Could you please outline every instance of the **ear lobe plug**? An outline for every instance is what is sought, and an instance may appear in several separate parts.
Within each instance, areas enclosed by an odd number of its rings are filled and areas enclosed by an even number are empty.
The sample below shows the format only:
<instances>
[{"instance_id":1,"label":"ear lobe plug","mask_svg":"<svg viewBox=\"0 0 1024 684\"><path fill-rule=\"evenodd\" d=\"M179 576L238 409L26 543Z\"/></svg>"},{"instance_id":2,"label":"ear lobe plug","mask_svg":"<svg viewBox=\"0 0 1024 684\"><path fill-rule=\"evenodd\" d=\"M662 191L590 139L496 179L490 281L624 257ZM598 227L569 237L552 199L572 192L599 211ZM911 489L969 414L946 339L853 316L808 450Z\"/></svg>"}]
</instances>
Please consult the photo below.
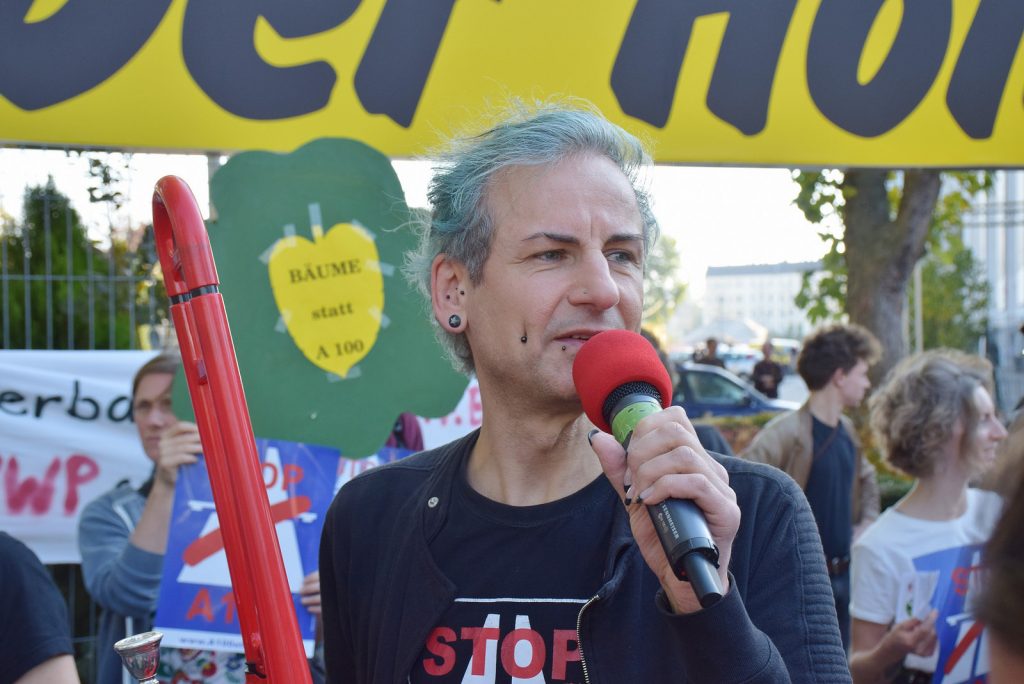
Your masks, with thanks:
<instances>
[{"instance_id":1,"label":"ear lobe plug","mask_svg":"<svg viewBox=\"0 0 1024 684\"><path fill-rule=\"evenodd\" d=\"M457 314L453 314L449 317L448 322L449 326L454 329L458 328L461 324L461 318Z\"/></svg>"}]
</instances>

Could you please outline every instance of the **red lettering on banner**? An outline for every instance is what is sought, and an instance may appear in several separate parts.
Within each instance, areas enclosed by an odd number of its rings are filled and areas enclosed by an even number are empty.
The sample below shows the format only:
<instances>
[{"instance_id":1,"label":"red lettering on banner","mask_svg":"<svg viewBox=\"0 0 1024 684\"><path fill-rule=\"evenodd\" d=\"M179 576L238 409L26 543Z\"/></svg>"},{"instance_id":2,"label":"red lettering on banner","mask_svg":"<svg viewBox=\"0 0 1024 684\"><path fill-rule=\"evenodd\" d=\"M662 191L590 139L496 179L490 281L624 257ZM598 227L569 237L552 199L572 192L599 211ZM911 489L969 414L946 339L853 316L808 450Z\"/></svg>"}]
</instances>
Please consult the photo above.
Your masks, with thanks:
<instances>
[{"instance_id":1,"label":"red lettering on banner","mask_svg":"<svg viewBox=\"0 0 1024 684\"><path fill-rule=\"evenodd\" d=\"M278 476L278 471L275 465L271 463L265 462L261 464L262 472L265 488L269 490L276 484ZM268 469L270 474L270 478L268 481Z\"/></svg>"},{"instance_id":2,"label":"red lettering on banner","mask_svg":"<svg viewBox=\"0 0 1024 684\"><path fill-rule=\"evenodd\" d=\"M578 646L577 635L574 630L565 630L555 629L553 636L552 671L552 679L562 681L566 679L566 668L568 662L579 662L581 658ZM574 644L572 650L568 649L570 643Z\"/></svg>"},{"instance_id":3,"label":"red lettering on banner","mask_svg":"<svg viewBox=\"0 0 1024 684\"><path fill-rule=\"evenodd\" d=\"M436 658L428 658L423 660L424 671L431 676L441 676L449 674L454 667L456 654L453 647L448 645L456 640L457 636L453 629L443 627L436 627L431 631L426 643L426 650ZM436 659L440 657L440 663Z\"/></svg>"},{"instance_id":4,"label":"red lettering on banner","mask_svg":"<svg viewBox=\"0 0 1024 684\"><path fill-rule=\"evenodd\" d=\"M540 635L532 629L518 628L509 633L502 642L500 651L501 663L506 672L515 678L528 679L541 673L546 657L546 650L544 642ZM516 646L521 641L528 642L531 646L531 661L521 666L517 661L515 655Z\"/></svg>"},{"instance_id":5,"label":"red lettering on banner","mask_svg":"<svg viewBox=\"0 0 1024 684\"><path fill-rule=\"evenodd\" d=\"M957 596L966 596L969 589L969 580L972 573L981 569L980 565L965 567L957 567L953 570L952 577L954 585L954 590Z\"/></svg>"},{"instance_id":6,"label":"red lettering on banner","mask_svg":"<svg viewBox=\"0 0 1024 684\"><path fill-rule=\"evenodd\" d=\"M20 465L18 459L12 456L7 459L3 477L3 485L8 511L13 514L25 512L40 516L48 514L54 505L54 496L61 471L62 461L61 457L55 457L50 463L41 479L33 476L27 476L19 481ZM63 468L66 484L66 492L63 503L64 514L71 515L76 514L80 500L79 488L98 477L100 469L94 459L82 454L72 454L67 460ZM0 467L4 461L0 458Z\"/></svg>"},{"instance_id":7,"label":"red lettering on banner","mask_svg":"<svg viewBox=\"0 0 1024 684\"><path fill-rule=\"evenodd\" d=\"M208 589L204 587L198 591L195 598L186 615L186 620L191 620L200 614L208 623L213 621L212 603Z\"/></svg>"},{"instance_id":8,"label":"red lettering on banner","mask_svg":"<svg viewBox=\"0 0 1024 684\"><path fill-rule=\"evenodd\" d=\"M302 481L304 474L302 468L295 464L284 464L282 467L283 472L282 481L282 490L286 491L290 485L295 485Z\"/></svg>"},{"instance_id":9,"label":"red lettering on banner","mask_svg":"<svg viewBox=\"0 0 1024 684\"><path fill-rule=\"evenodd\" d=\"M69 457L66 467L67 490L64 503L64 510L66 514L71 515L77 510L79 502L79 487L93 480L99 475L100 469L97 463L89 457L81 454L74 454Z\"/></svg>"},{"instance_id":10,"label":"red lettering on banner","mask_svg":"<svg viewBox=\"0 0 1024 684\"><path fill-rule=\"evenodd\" d=\"M278 482L279 472L281 477L281 489L286 492L289 486L301 482L304 477L304 471L300 466L293 464L284 464L279 471L276 465L265 461L261 465L264 484L266 489L272 489Z\"/></svg>"},{"instance_id":11,"label":"red lettering on banner","mask_svg":"<svg viewBox=\"0 0 1024 684\"><path fill-rule=\"evenodd\" d=\"M480 397L479 387L475 385L469 389L468 397L469 419L470 426L477 427L482 424L482 415L483 409Z\"/></svg>"},{"instance_id":12,"label":"red lettering on banner","mask_svg":"<svg viewBox=\"0 0 1024 684\"><path fill-rule=\"evenodd\" d=\"M221 603L225 604L225 619L227 624L233 624L236 610L236 604L233 592L230 592L221 598Z\"/></svg>"},{"instance_id":13,"label":"red lettering on banner","mask_svg":"<svg viewBox=\"0 0 1024 684\"><path fill-rule=\"evenodd\" d=\"M500 636L500 631L498 628L476 627L463 627L461 631L461 639L471 639L473 643L472 664L473 662L472 675L481 676L485 673L486 641L491 640L497 641Z\"/></svg>"},{"instance_id":14,"label":"red lettering on banner","mask_svg":"<svg viewBox=\"0 0 1024 684\"><path fill-rule=\"evenodd\" d=\"M59 458L54 458L48 467L41 481L34 477L28 476L22 481L18 482L19 466L17 458L9 457L4 477L4 488L9 511L13 513L20 513L27 504L31 512L37 515L43 515L51 508L55 486L55 480L60 468L61 462Z\"/></svg>"}]
</instances>

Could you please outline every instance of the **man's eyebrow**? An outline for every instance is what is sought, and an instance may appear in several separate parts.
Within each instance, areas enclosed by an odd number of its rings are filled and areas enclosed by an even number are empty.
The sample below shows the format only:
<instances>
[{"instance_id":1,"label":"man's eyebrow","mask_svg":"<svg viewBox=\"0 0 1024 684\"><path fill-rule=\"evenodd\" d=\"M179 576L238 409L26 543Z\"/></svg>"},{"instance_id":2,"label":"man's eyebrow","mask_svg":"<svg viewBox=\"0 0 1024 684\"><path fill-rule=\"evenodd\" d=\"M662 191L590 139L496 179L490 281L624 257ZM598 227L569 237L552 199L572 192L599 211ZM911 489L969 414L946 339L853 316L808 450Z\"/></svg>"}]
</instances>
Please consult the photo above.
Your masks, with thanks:
<instances>
[{"instance_id":1,"label":"man's eyebrow","mask_svg":"<svg viewBox=\"0 0 1024 684\"><path fill-rule=\"evenodd\" d=\"M522 240L525 242L538 239L547 239L556 242L571 244L578 244L580 243L579 239L571 235L541 231L528 236Z\"/></svg>"},{"instance_id":2,"label":"man's eyebrow","mask_svg":"<svg viewBox=\"0 0 1024 684\"><path fill-rule=\"evenodd\" d=\"M578 238L572 235L563 234L541 231L528 236L522 240L525 242L538 239L547 239L555 242L578 245L580 242ZM617 233L609 237L604 244L627 242L643 242L643 236L638 233Z\"/></svg>"}]
</instances>

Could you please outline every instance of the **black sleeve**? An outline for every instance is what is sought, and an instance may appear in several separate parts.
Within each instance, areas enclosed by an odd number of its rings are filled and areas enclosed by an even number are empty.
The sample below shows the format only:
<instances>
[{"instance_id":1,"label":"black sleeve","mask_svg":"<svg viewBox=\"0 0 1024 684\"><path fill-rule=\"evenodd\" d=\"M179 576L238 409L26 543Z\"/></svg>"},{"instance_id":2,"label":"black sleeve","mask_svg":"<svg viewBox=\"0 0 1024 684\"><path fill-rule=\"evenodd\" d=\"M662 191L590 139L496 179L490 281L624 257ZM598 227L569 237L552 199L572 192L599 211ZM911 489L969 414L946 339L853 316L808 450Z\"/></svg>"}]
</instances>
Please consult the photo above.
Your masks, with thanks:
<instances>
[{"instance_id":1,"label":"black sleeve","mask_svg":"<svg viewBox=\"0 0 1024 684\"><path fill-rule=\"evenodd\" d=\"M346 533L344 518L344 494L340 491L328 511L322 533L319 555L319 567L321 586L322 618L326 680L328 684L350 684L357 681L351 638L347 628L350 623L345 600L346 592L347 545L343 537Z\"/></svg>"},{"instance_id":2,"label":"black sleeve","mask_svg":"<svg viewBox=\"0 0 1024 684\"><path fill-rule=\"evenodd\" d=\"M19 541L4 533L0 533L0 603L3 607L3 619L0 623L0 684L14 682L31 669L56 656L73 653L65 602L46 569L32 551Z\"/></svg>"},{"instance_id":3,"label":"black sleeve","mask_svg":"<svg viewBox=\"0 0 1024 684\"><path fill-rule=\"evenodd\" d=\"M793 682L851 682L846 655L841 644L831 586L826 569L817 526L803 493L793 480L782 472L761 464L745 463L739 473L730 467L731 482L741 501L758 502L742 511L741 532L733 549L733 569L741 580L744 601L751 619L772 641L781 653Z\"/></svg>"}]
</instances>

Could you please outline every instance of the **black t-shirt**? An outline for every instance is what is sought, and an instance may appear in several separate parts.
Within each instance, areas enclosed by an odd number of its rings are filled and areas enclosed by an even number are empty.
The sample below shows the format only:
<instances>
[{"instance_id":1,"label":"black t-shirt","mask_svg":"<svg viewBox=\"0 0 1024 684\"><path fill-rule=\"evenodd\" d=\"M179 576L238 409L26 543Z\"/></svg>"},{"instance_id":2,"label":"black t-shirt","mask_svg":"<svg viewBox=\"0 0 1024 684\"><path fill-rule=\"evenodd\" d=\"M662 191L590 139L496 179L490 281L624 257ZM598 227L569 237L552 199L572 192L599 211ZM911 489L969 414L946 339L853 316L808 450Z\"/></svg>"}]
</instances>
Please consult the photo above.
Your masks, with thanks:
<instances>
[{"instance_id":1,"label":"black t-shirt","mask_svg":"<svg viewBox=\"0 0 1024 684\"><path fill-rule=\"evenodd\" d=\"M856 453L852 440L840 423L834 428L812 417L813 449L815 456L805 489L806 495L817 522L824 552L827 558L843 558L849 555L852 539L852 503L851 499ZM822 452L822 448L835 430L835 436Z\"/></svg>"},{"instance_id":2,"label":"black t-shirt","mask_svg":"<svg viewBox=\"0 0 1024 684\"><path fill-rule=\"evenodd\" d=\"M3 619L0 623L0 684L11 684L31 669L56 656L73 653L66 607L63 598L39 559L23 543L0 531L0 604L3 608Z\"/></svg>"},{"instance_id":3,"label":"black t-shirt","mask_svg":"<svg viewBox=\"0 0 1024 684\"><path fill-rule=\"evenodd\" d=\"M431 543L431 552L443 573L457 586L456 599L430 634L409 678L412 684L478 682L583 682L576 630L580 609L601 587L615 505L621 505L604 475L571 496L542 505L522 507L504 505L484 497L467 486L464 472L456 483L446 524Z\"/></svg>"}]
</instances>

